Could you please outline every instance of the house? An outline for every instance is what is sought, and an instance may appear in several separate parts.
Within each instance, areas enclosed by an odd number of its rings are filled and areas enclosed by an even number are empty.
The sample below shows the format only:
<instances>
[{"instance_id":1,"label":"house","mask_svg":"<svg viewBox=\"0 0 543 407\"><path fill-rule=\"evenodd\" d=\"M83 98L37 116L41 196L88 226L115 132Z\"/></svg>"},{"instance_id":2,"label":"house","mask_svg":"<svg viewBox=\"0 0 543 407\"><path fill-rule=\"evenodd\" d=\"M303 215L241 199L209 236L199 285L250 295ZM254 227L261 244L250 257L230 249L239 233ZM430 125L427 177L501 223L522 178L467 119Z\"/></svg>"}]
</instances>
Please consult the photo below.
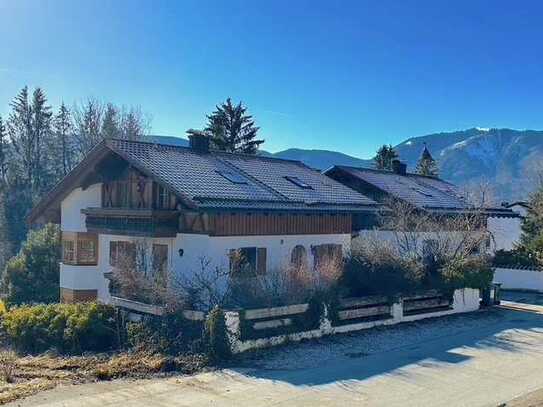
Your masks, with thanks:
<instances>
[{"instance_id":1,"label":"house","mask_svg":"<svg viewBox=\"0 0 543 407\"><path fill-rule=\"evenodd\" d=\"M531 208L529 202L523 201L515 201L517 202L509 203L504 203L503 206L508 209L510 209L515 212L519 214L522 218L525 218L528 214L528 212Z\"/></svg>"},{"instance_id":2,"label":"house","mask_svg":"<svg viewBox=\"0 0 543 407\"><path fill-rule=\"evenodd\" d=\"M437 177L425 176L408 172L405 164L395 159L392 171L344 166L333 166L323 173L329 177L349 187L378 202L385 204L396 201L403 202L420 211L438 216L453 216L472 213L482 214L492 238L488 248L493 251L502 249L511 250L520 239L521 229L521 217L515 212L508 208L500 207L476 208L465 200L456 186ZM360 221L355 216L354 229L360 230L367 229L364 224L364 217Z\"/></svg>"},{"instance_id":3,"label":"house","mask_svg":"<svg viewBox=\"0 0 543 407\"><path fill-rule=\"evenodd\" d=\"M106 302L110 299L107 275L126 256L134 256L136 239L145 239L160 267L187 277L203 266L226 270L235 275L248 271L259 273L302 261L312 268L328 256L350 252L353 216L368 218L382 206L375 201L308 167L300 162L252 155L234 154L210 150L208 138L196 135L190 137L190 148L137 141L108 139L95 146L78 166L69 173L32 211L28 219L31 224L54 222L60 224L62 233L62 256L60 283L62 301L69 302L96 299ZM242 253L243 262L233 260L232 252Z\"/></svg>"}]
</instances>

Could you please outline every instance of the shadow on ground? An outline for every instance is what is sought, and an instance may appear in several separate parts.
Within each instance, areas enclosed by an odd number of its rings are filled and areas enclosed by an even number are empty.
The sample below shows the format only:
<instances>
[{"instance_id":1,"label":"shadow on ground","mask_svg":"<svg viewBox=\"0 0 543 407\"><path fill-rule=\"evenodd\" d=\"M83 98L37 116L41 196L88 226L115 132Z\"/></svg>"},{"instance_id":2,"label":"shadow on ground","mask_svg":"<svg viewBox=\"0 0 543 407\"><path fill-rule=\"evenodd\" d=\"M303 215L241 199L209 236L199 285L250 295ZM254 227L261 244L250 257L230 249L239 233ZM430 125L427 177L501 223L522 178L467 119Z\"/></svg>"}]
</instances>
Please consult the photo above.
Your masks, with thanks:
<instances>
[{"instance_id":1,"label":"shadow on ground","mask_svg":"<svg viewBox=\"0 0 543 407\"><path fill-rule=\"evenodd\" d=\"M471 359L467 354L470 349L491 348L498 352L520 352L525 344L511 338L507 331L520 329L535 335L543 335L543 315L539 314L498 309L466 315L459 315L388 327L377 328L344 337L339 336L297 344L290 344L281 348L256 353L242 364L244 368L233 369L249 377L285 382L297 386L314 386L330 384L336 382L361 381L382 375L409 375L409 369L414 365L437 369L447 365L456 365L465 363ZM369 346L373 351L364 352ZM389 336L394 336L395 340L391 342ZM303 358L316 359L309 362ZM250 366L260 366L254 370Z\"/></svg>"}]
</instances>

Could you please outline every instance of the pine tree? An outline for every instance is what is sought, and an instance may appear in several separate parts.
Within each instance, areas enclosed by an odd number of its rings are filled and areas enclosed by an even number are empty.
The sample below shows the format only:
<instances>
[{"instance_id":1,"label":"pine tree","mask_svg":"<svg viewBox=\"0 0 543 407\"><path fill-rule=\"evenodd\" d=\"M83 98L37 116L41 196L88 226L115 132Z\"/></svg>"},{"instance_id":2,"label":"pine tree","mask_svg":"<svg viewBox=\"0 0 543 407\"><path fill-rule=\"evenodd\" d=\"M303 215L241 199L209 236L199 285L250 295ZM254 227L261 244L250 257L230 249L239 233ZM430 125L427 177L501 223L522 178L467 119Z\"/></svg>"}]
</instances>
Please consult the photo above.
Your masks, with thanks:
<instances>
[{"instance_id":1,"label":"pine tree","mask_svg":"<svg viewBox=\"0 0 543 407\"><path fill-rule=\"evenodd\" d=\"M392 170L392 162L396 159L398 159L398 155L395 151L391 145L382 145L378 150L376 156L374 157L375 165L376 169L383 170Z\"/></svg>"},{"instance_id":2,"label":"pine tree","mask_svg":"<svg viewBox=\"0 0 543 407\"><path fill-rule=\"evenodd\" d=\"M218 105L212 114L207 116L208 123L203 132L210 137L213 148L224 151L237 153L256 154L260 145L265 141L261 139L256 139L259 129L255 124L252 116L247 114L247 108L241 103L234 105L229 97L224 104ZM186 132L190 134L203 133L200 131L191 129Z\"/></svg>"},{"instance_id":3,"label":"pine tree","mask_svg":"<svg viewBox=\"0 0 543 407\"><path fill-rule=\"evenodd\" d=\"M103 138L120 138L119 119L119 111L112 103L108 103L106 107L103 120L101 129L101 133Z\"/></svg>"},{"instance_id":4,"label":"pine tree","mask_svg":"<svg viewBox=\"0 0 543 407\"><path fill-rule=\"evenodd\" d=\"M7 165L8 161L7 156L8 147L7 138L7 134L6 129L1 116L0 117L0 188L6 187L7 183Z\"/></svg>"},{"instance_id":5,"label":"pine tree","mask_svg":"<svg viewBox=\"0 0 543 407\"><path fill-rule=\"evenodd\" d=\"M57 157L55 174L58 179L64 176L74 167L76 158L75 157L73 138L73 124L70 109L62 102L56 115L53 121L53 127L55 138L53 151Z\"/></svg>"},{"instance_id":6,"label":"pine tree","mask_svg":"<svg viewBox=\"0 0 543 407\"><path fill-rule=\"evenodd\" d=\"M33 93L31 109L33 139L35 144L34 153L34 168L33 191L39 194L53 183L51 180L47 181L49 167L46 162L41 158L47 156L47 148L52 144L51 140L52 134L51 127L52 113L51 108L47 103L47 99L45 94L41 88L36 88Z\"/></svg>"},{"instance_id":7,"label":"pine tree","mask_svg":"<svg viewBox=\"0 0 543 407\"><path fill-rule=\"evenodd\" d=\"M532 195L529 201L529 209L526 217L523 222L522 227L521 245L527 252L533 254L539 261L543 263L543 186L540 186L538 190L534 193Z\"/></svg>"},{"instance_id":8,"label":"pine tree","mask_svg":"<svg viewBox=\"0 0 543 407\"><path fill-rule=\"evenodd\" d=\"M123 139L132 140L140 140L144 135L147 129L147 125L145 121L142 113L140 109L135 107L131 107L131 108L123 112L121 116L120 125L120 134Z\"/></svg>"},{"instance_id":9,"label":"pine tree","mask_svg":"<svg viewBox=\"0 0 543 407\"><path fill-rule=\"evenodd\" d=\"M7 122L7 129L14 155L14 176L21 179L27 185L31 185L33 181L33 175L35 151L36 145L34 137L35 135L32 129L32 110L29 102L28 87L25 86L14 99L10 105L12 109Z\"/></svg>"},{"instance_id":10,"label":"pine tree","mask_svg":"<svg viewBox=\"0 0 543 407\"><path fill-rule=\"evenodd\" d=\"M426 144L424 144L424 148L422 152L421 156L417 164L416 170L418 174L426 176L437 177L438 175L438 169L436 161L435 161L427 148Z\"/></svg>"}]
</instances>

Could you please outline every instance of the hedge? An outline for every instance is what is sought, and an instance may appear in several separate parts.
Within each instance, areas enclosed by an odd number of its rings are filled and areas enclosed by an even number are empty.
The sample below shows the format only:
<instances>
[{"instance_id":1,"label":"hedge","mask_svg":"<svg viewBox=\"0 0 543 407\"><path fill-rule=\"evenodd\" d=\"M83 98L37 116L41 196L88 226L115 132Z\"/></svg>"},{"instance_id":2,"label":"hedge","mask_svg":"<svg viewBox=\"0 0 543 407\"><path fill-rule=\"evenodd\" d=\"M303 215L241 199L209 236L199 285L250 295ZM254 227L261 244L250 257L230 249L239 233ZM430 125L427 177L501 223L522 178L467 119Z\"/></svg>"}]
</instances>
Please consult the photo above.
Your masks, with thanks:
<instances>
[{"instance_id":1,"label":"hedge","mask_svg":"<svg viewBox=\"0 0 543 407\"><path fill-rule=\"evenodd\" d=\"M21 351L35 353L53 349L63 353L78 353L86 351L106 351L118 346L117 324L114 309L110 306L94 303L82 303L78 304L44 304L31 306L27 305L11 308L0 317L0 326L9 343Z\"/></svg>"}]
</instances>

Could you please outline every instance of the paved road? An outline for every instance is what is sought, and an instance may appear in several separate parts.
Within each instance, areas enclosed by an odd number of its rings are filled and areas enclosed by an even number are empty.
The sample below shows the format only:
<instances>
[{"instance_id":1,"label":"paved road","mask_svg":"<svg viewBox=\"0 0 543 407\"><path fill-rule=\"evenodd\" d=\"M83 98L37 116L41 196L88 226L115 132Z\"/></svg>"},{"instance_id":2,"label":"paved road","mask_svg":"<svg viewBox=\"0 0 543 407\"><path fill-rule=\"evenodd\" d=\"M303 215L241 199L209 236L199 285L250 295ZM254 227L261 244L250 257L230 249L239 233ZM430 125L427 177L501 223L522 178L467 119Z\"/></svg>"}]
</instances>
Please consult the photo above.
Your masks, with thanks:
<instances>
[{"instance_id":1,"label":"paved road","mask_svg":"<svg viewBox=\"0 0 543 407\"><path fill-rule=\"evenodd\" d=\"M141 381L117 381L59 388L37 395L12 405L31 406L154 406L342 406L359 405L378 406L495 406L543 387L543 307L525 311L502 310L465 316L457 316L419 324L379 330L343 338L289 346L256 356L242 363L243 367L201 374L191 377L179 377Z\"/></svg>"}]
</instances>

